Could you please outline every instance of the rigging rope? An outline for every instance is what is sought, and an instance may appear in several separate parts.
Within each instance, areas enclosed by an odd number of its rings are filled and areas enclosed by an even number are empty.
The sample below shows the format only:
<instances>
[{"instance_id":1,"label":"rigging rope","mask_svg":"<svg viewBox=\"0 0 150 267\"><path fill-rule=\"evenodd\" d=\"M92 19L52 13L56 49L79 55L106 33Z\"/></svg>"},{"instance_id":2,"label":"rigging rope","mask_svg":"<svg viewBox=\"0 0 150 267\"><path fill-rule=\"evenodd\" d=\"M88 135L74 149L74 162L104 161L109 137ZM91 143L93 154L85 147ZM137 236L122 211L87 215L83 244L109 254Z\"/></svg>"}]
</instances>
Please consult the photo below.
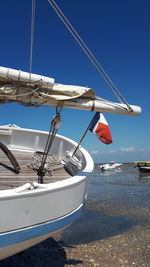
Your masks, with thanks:
<instances>
[{"instance_id":1,"label":"rigging rope","mask_svg":"<svg viewBox=\"0 0 150 267\"><path fill-rule=\"evenodd\" d=\"M14 95L13 93L13 95L9 95L5 94L4 95L0 94L0 97L8 97L6 98L19 97L28 96L33 94L40 89L39 88L38 86L37 88L33 90L30 92L29 92L22 94L18 94ZM1 89L1 85L0 87ZM6 84L6 86L7 86L7 85ZM2 87L3 87L3 86L2 85Z\"/></svg>"},{"instance_id":2,"label":"rigging rope","mask_svg":"<svg viewBox=\"0 0 150 267\"><path fill-rule=\"evenodd\" d=\"M46 160L48 156L50 149L52 145L57 132L59 127L60 127L61 123L60 116L61 110L62 112L62 106L58 111L58 107L56 107L56 115L52 118L51 123L50 129L49 132L46 143L42 158L40 167L39 168L37 171L38 175L38 181L39 183L43 183L43 176L45 175L46 169Z\"/></svg>"},{"instance_id":3,"label":"rigging rope","mask_svg":"<svg viewBox=\"0 0 150 267\"><path fill-rule=\"evenodd\" d=\"M31 79L32 66L33 50L34 34L35 22L35 12L36 0L32 0L32 7L31 22L31 33L30 48L30 65L29 69L30 73L30 81Z\"/></svg>"},{"instance_id":4,"label":"rigging rope","mask_svg":"<svg viewBox=\"0 0 150 267\"><path fill-rule=\"evenodd\" d=\"M131 108L125 99L112 81L106 73L98 61L87 46L83 40L79 35L66 17L62 11L55 2L54 0L48 0L49 3L55 11L60 18L71 34L75 39L79 45L85 53L91 62L97 70L107 84L120 102L126 104L129 110L133 110Z\"/></svg>"}]
</instances>

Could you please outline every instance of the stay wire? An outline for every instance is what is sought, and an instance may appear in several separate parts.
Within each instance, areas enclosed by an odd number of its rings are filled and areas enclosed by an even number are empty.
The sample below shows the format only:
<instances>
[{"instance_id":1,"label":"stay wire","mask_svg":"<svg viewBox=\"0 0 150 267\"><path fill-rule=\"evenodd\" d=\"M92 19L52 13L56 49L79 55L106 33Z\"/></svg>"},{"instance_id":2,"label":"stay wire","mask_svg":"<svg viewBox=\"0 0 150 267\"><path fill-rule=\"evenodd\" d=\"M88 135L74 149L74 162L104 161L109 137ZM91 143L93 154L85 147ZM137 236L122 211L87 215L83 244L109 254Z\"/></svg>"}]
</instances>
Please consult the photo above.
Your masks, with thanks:
<instances>
[{"instance_id":1,"label":"stay wire","mask_svg":"<svg viewBox=\"0 0 150 267\"><path fill-rule=\"evenodd\" d=\"M30 77L30 81L31 79L32 66L33 58L33 49L34 37L35 21L35 14L36 0L32 0L32 6L31 21L31 33L30 48L30 62L29 67Z\"/></svg>"},{"instance_id":2,"label":"stay wire","mask_svg":"<svg viewBox=\"0 0 150 267\"><path fill-rule=\"evenodd\" d=\"M127 105L130 110L131 110L131 108L125 99L114 84L108 76L98 61L86 45L82 39L73 27L69 21L65 16L54 0L48 0L48 1L57 14L63 22L71 34L73 36L80 46L92 63L102 77L105 81L116 96L118 100L122 103L123 102Z\"/></svg>"},{"instance_id":3,"label":"stay wire","mask_svg":"<svg viewBox=\"0 0 150 267\"><path fill-rule=\"evenodd\" d=\"M46 143L43 155L41 162L40 171L44 169L44 165L45 165L48 154L52 145L56 134L58 129L55 129L54 125L53 124L51 120L51 124L49 132ZM56 118L58 117L56 116L60 117L60 114L62 110L62 106L59 111L57 106L56 108L56 114L54 118L52 120Z\"/></svg>"}]
</instances>

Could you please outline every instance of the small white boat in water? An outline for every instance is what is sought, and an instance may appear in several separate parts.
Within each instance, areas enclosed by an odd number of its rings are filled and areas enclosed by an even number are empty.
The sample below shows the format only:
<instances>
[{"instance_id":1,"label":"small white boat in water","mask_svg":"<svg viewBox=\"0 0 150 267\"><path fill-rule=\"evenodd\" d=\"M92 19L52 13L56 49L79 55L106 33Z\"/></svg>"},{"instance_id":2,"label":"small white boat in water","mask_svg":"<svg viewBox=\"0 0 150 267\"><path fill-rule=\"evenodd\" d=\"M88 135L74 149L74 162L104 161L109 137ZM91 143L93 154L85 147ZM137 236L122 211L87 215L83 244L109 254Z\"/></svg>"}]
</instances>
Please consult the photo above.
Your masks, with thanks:
<instances>
[{"instance_id":1,"label":"small white boat in water","mask_svg":"<svg viewBox=\"0 0 150 267\"><path fill-rule=\"evenodd\" d=\"M60 115L62 108L70 108L112 113L123 114L134 116L139 115L141 111L140 107L136 106L130 106L119 93L118 99L120 103L111 102L97 97L92 89L85 87L65 85L55 83L54 79L28 72L2 67L0 67L0 104L6 104L15 102L26 106L35 107L44 105L56 107L56 113L51 122L51 127L49 132L21 128L15 125L10 125L0 126L0 259L6 258L30 247L46 239L54 233L63 229L75 221L82 213L83 208L87 195L88 176L92 171L94 166L92 158L86 150L80 146L81 142L77 143L70 139L56 133L61 123ZM48 1L56 10L55 1ZM90 129L90 123L85 133ZM110 78L107 82L111 83ZM90 53L88 49L86 53ZM96 68L100 68L99 64ZM110 85L115 89L114 85ZM33 47L33 42L30 46ZM92 61L96 60L93 57ZM111 166L116 168L116 165Z\"/></svg>"},{"instance_id":2,"label":"small white boat in water","mask_svg":"<svg viewBox=\"0 0 150 267\"><path fill-rule=\"evenodd\" d=\"M120 167L124 164L113 162L111 162L106 164L100 165L100 169L103 171L107 171L116 169L120 169Z\"/></svg>"}]
</instances>

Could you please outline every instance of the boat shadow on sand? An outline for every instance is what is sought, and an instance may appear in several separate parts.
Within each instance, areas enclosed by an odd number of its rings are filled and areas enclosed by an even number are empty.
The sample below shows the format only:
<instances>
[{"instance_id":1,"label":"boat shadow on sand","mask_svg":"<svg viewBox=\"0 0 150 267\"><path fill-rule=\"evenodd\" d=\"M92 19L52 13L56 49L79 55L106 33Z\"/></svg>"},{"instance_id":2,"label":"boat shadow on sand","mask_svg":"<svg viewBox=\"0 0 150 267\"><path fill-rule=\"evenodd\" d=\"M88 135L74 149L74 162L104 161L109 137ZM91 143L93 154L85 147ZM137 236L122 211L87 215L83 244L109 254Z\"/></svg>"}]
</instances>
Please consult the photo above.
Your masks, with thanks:
<instances>
[{"instance_id":1,"label":"boat shadow on sand","mask_svg":"<svg viewBox=\"0 0 150 267\"><path fill-rule=\"evenodd\" d=\"M3 267L11 266L12 267L21 267L40 266L44 267L45 266L60 267L68 265L73 265L84 264L83 260L79 259L68 259L65 249L74 249L77 245L81 245L111 237L121 234L129 230L133 227L139 223L134 219L128 217L116 216L105 216L95 212L86 210L83 216L74 223L63 232L60 240L56 239L50 238L39 244L23 252L4 260L0 262L0 266Z\"/></svg>"}]
</instances>

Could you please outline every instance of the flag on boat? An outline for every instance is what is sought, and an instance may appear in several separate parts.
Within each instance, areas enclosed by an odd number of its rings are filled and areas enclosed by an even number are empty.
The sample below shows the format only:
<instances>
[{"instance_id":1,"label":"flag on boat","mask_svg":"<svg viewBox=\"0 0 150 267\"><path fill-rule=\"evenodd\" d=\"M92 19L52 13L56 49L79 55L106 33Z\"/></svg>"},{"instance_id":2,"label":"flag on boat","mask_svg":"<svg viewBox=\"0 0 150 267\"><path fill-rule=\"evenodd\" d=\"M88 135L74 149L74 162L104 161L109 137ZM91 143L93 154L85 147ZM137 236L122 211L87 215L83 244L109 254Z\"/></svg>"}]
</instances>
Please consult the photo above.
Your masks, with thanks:
<instances>
[{"instance_id":1,"label":"flag on boat","mask_svg":"<svg viewBox=\"0 0 150 267\"><path fill-rule=\"evenodd\" d=\"M92 120L90 124L90 126L89 130L95 134L98 138L101 141L106 144L111 144L112 142L112 138L111 134L110 129L106 120L102 113L96 112L96 113Z\"/></svg>"}]
</instances>

